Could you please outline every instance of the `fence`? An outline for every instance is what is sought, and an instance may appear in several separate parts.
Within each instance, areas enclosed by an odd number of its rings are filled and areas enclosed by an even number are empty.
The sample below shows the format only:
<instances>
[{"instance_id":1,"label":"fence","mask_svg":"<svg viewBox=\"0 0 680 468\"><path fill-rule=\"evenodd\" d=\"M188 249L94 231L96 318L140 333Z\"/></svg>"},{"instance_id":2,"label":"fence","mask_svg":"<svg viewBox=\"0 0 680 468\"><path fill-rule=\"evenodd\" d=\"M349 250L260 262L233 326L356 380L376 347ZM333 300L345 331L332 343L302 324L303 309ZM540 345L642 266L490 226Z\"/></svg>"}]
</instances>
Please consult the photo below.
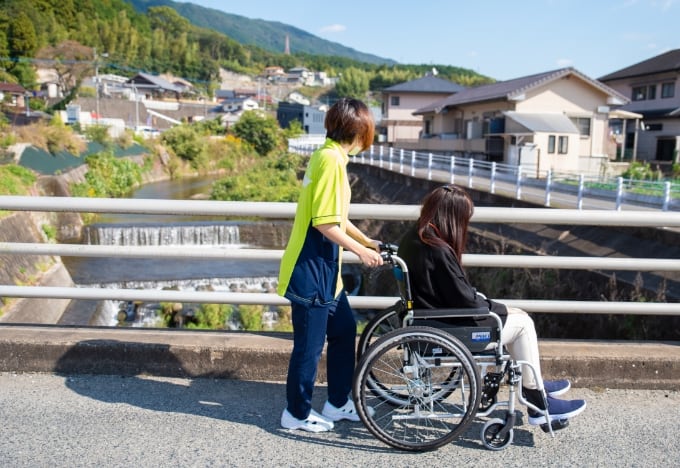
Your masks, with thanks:
<instances>
[{"instance_id":1,"label":"fence","mask_svg":"<svg viewBox=\"0 0 680 468\"><path fill-rule=\"evenodd\" d=\"M83 198L0 196L0 209L19 211L153 214L288 219L294 217L295 203L228 202L184 200L95 199ZM113 289L0 285L0 297L44 298L140 301L173 301L177 302L284 305L289 302L275 294L222 292ZM479 207L475 211L472 223L491 223L556 224L680 228L680 213L668 212L662 218L655 211L619 211ZM149 246L138 247L0 242L0 254L21 255L98 256L133 258L189 258L235 260L281 259L282 250L198 248L191 249ZM587 269L680 272L680 262L676 259L531 256L523 255L464 255L463 262L466 266L487 267ZM680 303L572 301L528 300L500 300L508 305L522 308L531 312L658 315L680 315ZM415 220L419 213L419 205L387 205L353 204L350 209L352 219L397 220ZM377 296L365 297L352 296L349 303L355 308L379 309L393 305L397 298ZM343 262L358 263L357 257L346 251Z\"/></svg>"},{"instance_id":2,"label":"fence","mask_svg":"<svg viewBox=\"0 0 680 468\"><path fill-rule=\"evenodd\" d=\"M680 183L668 181L661 182L645 181L615 177L599 177L559 173L548 170L539 173L535 165L517 166L465 157L427 153L381 146L372 146L369 150L354 157L351 162L370 165L416 177L458 184L466 187L537 203L550 207L585 209L610 209L621 210L626 204L633 209L680 210ZM289 150L303 154L310 154L320 143L318 139L304 138L290 141Z\"/></svg>"}]
</instances>

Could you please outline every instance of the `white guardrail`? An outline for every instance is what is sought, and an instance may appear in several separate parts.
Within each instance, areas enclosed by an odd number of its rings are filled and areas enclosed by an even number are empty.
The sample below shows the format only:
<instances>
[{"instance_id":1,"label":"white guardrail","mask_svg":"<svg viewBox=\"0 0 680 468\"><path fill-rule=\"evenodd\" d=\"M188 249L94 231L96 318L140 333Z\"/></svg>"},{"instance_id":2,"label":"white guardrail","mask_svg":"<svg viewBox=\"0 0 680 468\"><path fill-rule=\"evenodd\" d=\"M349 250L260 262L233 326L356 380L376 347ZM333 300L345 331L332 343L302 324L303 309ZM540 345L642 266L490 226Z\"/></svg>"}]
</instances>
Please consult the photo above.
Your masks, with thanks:
<instances>
[{"instance_id":1,"label":"white guardrail","mask_svg":"<svg viewBox=\"0 0 680 468\"><path fill-rule=\"evenodd\" d=\"M295 210L295 203L243 202L229 202L193 200L108 199L61 197L0 196L0 209L17 211L191 215L293 219ZM282 305L289 304L286 299L270 293L241 293L198 291L139 290L109 288L20 286L0 285L0 297L43 298L142 301L174 301L178 302ZM25 255L49 255L95 257L201 259L246 260L279 260L282 254L281 250L200 248L185 249L171 246L113 246L0 242L0 254ZM680 213L668 212L660 216L658 211L622 211L477 207L471 222L487 223L560 224L610 226L637 226L667 228L680 228ZM462 260L466 266L477 267L587 269L649 271L680 271L679 259L625 258L466 254ZM680 315L680 303L519 300L498 300L531 312L566 313L662 315ZM396 220L416 220L420 210L419 205L387 205L353 204L350 208L350 218L355 219ZM355 308L379 309L392 305L398 298L383 296L350 296L350 305ZM346 251L342 261L358 264L358 257Z\"/></svg>"},{"instance_id":2,"label":"white guardrail","mask_svg":"<svg viewBox=\"0 0 680 468\"><path fill-rule=\"evenodd\" d=\"M578 174L564 174L546 170L538 171L535 165L518 166L480 160L465 156L435 154L382 146L373 146L368 150L352 158L352 162L369 165L415 177L457 184L469 188L500 194L550 207L585 209L610 209L621 210L625 205L632 209L652 209L666 211L680 211L680 183L668 181L650 181ZM308 155L324 140L307 138L289 140L289 151Z\"/></svg>"}]
</instances>

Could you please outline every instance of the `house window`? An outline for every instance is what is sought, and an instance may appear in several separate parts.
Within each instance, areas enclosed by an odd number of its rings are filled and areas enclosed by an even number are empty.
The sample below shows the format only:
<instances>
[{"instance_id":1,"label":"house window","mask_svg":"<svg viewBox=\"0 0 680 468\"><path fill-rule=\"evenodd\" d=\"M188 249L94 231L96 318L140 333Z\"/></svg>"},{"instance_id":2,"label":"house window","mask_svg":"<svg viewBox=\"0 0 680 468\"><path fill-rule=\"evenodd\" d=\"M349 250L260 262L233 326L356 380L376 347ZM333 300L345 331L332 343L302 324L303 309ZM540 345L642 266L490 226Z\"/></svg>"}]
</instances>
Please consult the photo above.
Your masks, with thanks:
<instances>
[{"instance_id":1,"label":"house window","mask_svg":"<svg viewBox=\"0 0 680 468\"><path fill-rule=\"evenodd\" d=\"M661 98L673 98L674 96L675 83L663 83L661 86Z\"/></svg>"},{"instance_id":2,"label":"house window","mask_svg":"<svg viewBox=\"0 0 680 468\"><path fill-rule=\"evenodd\" d=\"M553 154L555 153L556 141L556 136L554 135L549 135L548 138L548 152L549 154Z\"/></svg>"},{"instance_id":3,"label":"house window","mask_svg":"<svg viewBox=\"0 0 680 468\"><path fill-rule=\"evenodd\" d=\"M586 137L590 137L591 122L591 118L576 117L572 117L571 120L575 125L579 131L580 135Z\"/></svg>"},{"instance_id":4,"label":"house window","mask_svg":"<svg viewBox=\"0 0 680 468\"><path fill-rule=\"evenodd\" d=\"M661 123L654 123L652 124L648 124L645 126L645 130L648 131L662 131L663 129L663 124Z\"/></svg>"},{"instance_id":5,"label":"house window","mask_svg":"<svg viewBox=\"0 0 680 468\"><path fill-rule=\"evenodd\" d=\"M639 87L634 87L632 90L632 100L635 101L646 100L647 96L647 87L645 86L637 86Z\"/></svg>"},{"instance_id":6,"label":"house window","mask_svg":"<svg viewBox=\"0 0 680 468\"><path fill-rule=\"evenodd\" d=\"M399 106L400 104L400 97L398 96L391 96L390 99L390 105L393 106Z\"/></svg>"},{"instance_id":7,"label":"house window","mask_svg":"<svg viewBox=\"0 0 680 468\"><path fill-rule=\"evenodd\" d=\"M647 98L648 100L652 100L656 98L656 85L650 85L648 88Z\"/></svg>"},{"instance_id":8,"label":"house window","mask_svg":"<svg viewBox=\"0 0 680 468\"><path fill-rule=\"evenodd\" d=\"M559 136L558 151L559 154L567 154L568 152L568 136Z\"/></svg>"}]
</instances>

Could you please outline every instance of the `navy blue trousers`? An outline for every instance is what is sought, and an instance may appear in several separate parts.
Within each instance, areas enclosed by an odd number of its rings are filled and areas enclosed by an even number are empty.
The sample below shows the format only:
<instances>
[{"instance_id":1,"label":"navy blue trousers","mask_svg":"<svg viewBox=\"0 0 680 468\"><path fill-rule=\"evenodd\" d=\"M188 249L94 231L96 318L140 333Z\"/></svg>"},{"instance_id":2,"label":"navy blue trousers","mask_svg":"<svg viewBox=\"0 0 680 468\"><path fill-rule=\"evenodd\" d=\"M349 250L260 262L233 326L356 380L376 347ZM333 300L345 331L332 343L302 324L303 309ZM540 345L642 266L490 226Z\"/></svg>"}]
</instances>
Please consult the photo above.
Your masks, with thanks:
<instances>
[{"instance_id":1,"label":"navy blue trousers","mask_svg":"<svg viewBox=\"0 0 680 468\"><path fill-rule=\"evenodd\" d=\"M328 400L333 406L342 407L347 401L350 394L355 362L356 322L344 291L336 302L327 306L292 304L292 315L294 342L289 365L287 380L287 409L296 418L302 420L307 418L312 408L312 397L319 362L326 338L328 342L326 357L327 355Z\"/></svg>"}]
</instances>

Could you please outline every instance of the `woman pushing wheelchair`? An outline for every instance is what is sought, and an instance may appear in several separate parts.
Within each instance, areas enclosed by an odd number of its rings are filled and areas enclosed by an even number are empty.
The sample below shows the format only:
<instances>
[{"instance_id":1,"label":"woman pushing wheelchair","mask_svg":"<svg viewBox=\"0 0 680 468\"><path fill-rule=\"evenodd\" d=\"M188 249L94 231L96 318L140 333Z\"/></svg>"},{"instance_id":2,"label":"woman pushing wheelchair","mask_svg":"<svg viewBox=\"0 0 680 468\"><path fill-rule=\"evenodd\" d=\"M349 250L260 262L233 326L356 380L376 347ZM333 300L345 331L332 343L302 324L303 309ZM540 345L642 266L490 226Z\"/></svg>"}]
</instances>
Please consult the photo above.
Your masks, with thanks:
<instances>
[{"instance_id":1,"label":"woman pushing wheelchair","mask_svg":"<svg viewBox=\"0 0 680 468\"><path fill-rule=\"evenodd\" d=\"M414 226L407 231L399 245L398 254L406 263L410 271L412 296L416 309L487 307L502 319L501 341L514 360L526 362L533 368L533 372L528 365L522 366L522 394L528 402L543 410L547 408L551 421L565 420L580 414L586 407L585 400L567 400L555 398L569 391L570 384L568 380L543 380L541 376L538 342L533 321L525 311L517 308L507 307L480 294L470 283L461 264L461 259L466 245L468 225L474 210L472 199L466 191L454 185L445 185L430 192L424 199L419 218ZM529 423L533 425L547 424L546 416L529 408ZM540 380L547 396L545 400L540 390Z\"/></svg>"}]
</instances>

